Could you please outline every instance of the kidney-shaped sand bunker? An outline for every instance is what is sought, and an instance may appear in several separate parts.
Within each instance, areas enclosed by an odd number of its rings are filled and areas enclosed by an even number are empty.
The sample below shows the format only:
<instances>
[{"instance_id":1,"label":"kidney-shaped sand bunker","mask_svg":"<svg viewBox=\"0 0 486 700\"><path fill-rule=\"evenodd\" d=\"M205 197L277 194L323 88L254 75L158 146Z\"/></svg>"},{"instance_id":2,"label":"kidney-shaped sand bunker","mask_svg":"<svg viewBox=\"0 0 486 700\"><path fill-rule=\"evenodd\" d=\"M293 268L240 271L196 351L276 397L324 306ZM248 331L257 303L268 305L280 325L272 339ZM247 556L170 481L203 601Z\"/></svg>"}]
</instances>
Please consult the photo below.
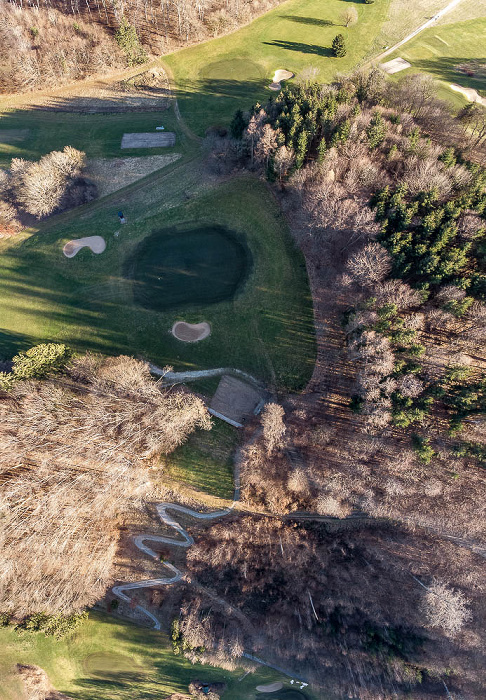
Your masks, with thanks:
<instances>
[{"instance_id":1,"label":"kidney-shaped sand bunker","mask_svg":"<svg viewBox=\"0 0 486 700\"><path fill-rule=\"evenodd\" d=\"M187 224L182 226L155 231L138 245L125 265L124 276L132 280L134 301L143 307L157 311L190 306L202 306L230 299L242 288L251 267L251 255L243 237L217 224Z\"/></svg>"}]
</instances>

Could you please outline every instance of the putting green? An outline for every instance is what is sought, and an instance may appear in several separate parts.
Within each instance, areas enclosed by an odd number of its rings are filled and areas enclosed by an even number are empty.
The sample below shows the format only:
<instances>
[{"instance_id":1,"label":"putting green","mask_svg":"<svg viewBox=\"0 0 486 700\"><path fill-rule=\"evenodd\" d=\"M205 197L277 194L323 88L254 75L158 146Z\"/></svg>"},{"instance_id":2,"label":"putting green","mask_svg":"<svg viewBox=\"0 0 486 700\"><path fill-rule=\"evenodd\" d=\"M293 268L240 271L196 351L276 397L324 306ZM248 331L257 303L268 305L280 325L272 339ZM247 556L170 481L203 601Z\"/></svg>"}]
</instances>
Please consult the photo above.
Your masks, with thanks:
<instances>
[{"instance_id":1,"label":"putting green","mask_svg":"<svg viewBox=\"0 0 486 700\"><path fill-rule=\"evenodd\" d=\"M191 223L154 232L140 243L125 264L124 274L132 283L134 302L145 308L158 311L187 306L191 307L212 304L233 298L244 283L251 267L251 254L242 237L222 226L214 224L201 225Z\"/></svg>"}]
</instances>

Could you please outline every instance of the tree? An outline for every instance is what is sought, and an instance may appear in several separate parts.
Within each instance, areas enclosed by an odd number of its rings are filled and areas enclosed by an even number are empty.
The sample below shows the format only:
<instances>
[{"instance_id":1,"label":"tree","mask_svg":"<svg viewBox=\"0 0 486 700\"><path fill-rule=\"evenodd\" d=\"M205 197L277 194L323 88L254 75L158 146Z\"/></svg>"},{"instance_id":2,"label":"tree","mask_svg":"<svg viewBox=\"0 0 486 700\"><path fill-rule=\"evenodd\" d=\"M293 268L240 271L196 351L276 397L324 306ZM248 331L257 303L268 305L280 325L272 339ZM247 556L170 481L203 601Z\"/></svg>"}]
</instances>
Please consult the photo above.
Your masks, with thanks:
<instances>
[{"instance_id":1,"label":"tree","mask_svg":"<svg viewBox=\"0 0 486 700\"><path fill-rule=\"evenodd\" d=\"M267 454L271 454L276 448L280 447L282 443L282 439L286 429L283 421L284 411L283 407L275 403L268 403L265 406L261 416L261 421L263 429L263 435L266 448Z\"/></svg>"},{"instance_id":2,"label":"tree","mask_svg":"<svg viewBox=\"0 0 486 700\"><path fill-rule=\"evenodd\" d=\"M343 57L346 55L347 51L344 36L341 34L337 34L332 43L332 52L335 57Z\"/></svg>"},{"instance_id":3,"label":"tree","mask_svg":"<svg viewBox=\"0 0 486 700\"><path fill-rule=\"evenodd\" d=\"M289 148L283 145L275 152L274 163L274 167L277 174L281 181L289 172L293 165L295 161L295 155L293 149Z\"/></svg>"},{"instance_id":4,"label":"tree","mask_svg":"<svg viewBox=\"0 0 486 700\"><path fill-rule=\"evenodd\" d=\"M468 606L468 602L461 591L456 591L443 582L435 581L432 585L428 587L422 602L422 611L425 616L427 624L431 627L437 627L442 629L447 636L455 636L462 628L466 622L470 620L472 616Z\"/></svg>"},{"instance_id":5,"label":"tree","mask_svg":"<svg viewBox=\"0 0 486 700\"><path fill-rule=\"evenodd\" d=\"M264 127L256 146L255 151L255 160L259 163L267 165L271 156L273 155L277 148L277 134L270 124L266 124Z\"/></svg>"},{"instance_id":6,"label":"tree","mask_svg":"<svg viewBox=\"0 0 486 700\"><path fill-rule=\"evenodd\" d=\"M20 353L13 358L13 374L15 379L38 379L46 377L50 374L62 371L72 356L72 350L67 346L63 344L48 343L35 346L24 352Z\"/></svg>"},{"instance_id":7,"label":"tree","mask_svg":"<svg viewBox=\"0 0 486 700\"><path fill-rule=\"evenodd\" d=\"M391 269L391 257L387 250L379 244L374 242L368 244L361 250L351 256L347 264L347 270L354 280L363 286L372 285L382 280L387 276Z\"/></svg>"},{"instance_id":8,"label":"tree","mask_svg":"<svg viewBox=\"0 0 486 700\"><path fill-rule=\"evenodd\" d=\"M383 143L386 135L386 127L385 122L380 112L375 111L369 124L366 130L369 145L371 149L374 149Z\"/></svg>"},{"instance_id":9,"label":"tree","mask_svg":"<svg viewBox=\"0 0 486 700\"><path fill-rule=\"evenodd\" d=\"M348 7L341 15L341 19L343 26L348 27L354 24L358 21L358 13L355 7Z\"/></svg>"},{"instance_id":10,"label":"tree","mask_svg":"<svg viewBox=\"0 0 486 700\"><path fill-rule=\"evenodd\" d=\"M235 114L231 122L230 127L230 131L232 138L237 139L242 139L243 133L247 125L247 122L244 117L242 110L238 109Z\"/></svg>"},{"instance_id":11,"label":"tree","mask_svg":"<svg viewBox=\"0 0 486 700\"><path fill-rule=\"evenodd\" d=\"M124 52L129 66L141 64L147 60L147 55L138 37L135 27L132 26L124 16L121 21L120 25L115 34L115 39L122 50Z\"/></svg>"}]
</instances>

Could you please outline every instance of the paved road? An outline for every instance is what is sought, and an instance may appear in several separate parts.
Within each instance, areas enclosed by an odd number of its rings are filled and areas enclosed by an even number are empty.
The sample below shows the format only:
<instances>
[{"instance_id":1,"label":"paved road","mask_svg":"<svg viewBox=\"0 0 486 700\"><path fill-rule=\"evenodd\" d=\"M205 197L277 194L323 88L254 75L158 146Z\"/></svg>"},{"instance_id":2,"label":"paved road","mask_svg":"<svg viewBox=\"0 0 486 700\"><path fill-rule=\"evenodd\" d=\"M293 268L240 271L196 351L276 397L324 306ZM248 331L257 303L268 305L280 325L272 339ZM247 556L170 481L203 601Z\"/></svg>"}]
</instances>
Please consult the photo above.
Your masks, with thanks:
<instances>
[{"instance_id":1,"label":"paved road","mask_svg":"<svg viewBox=\"0 0 486 700\"><path fill-rule=\"evenodd\" d=\"M447 13L456 7L462 0L453 0L429 20L420 26L406 37L402 40L373 59L372 62L379 62L423 31L428 28L434 25Z\"/></svg>"}]
</instances>

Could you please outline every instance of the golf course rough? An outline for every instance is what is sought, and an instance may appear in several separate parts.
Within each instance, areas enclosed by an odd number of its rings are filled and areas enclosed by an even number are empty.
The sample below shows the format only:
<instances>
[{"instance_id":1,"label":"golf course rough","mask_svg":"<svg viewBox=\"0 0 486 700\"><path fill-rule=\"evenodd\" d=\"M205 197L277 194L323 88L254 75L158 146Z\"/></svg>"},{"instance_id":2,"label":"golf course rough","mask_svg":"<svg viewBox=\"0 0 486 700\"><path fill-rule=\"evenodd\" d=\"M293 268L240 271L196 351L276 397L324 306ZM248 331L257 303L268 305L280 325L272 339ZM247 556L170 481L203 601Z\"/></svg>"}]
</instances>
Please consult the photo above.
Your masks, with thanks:
<instances>
[{"instance_id":1,"label":"golf course rough","mask_svg":"<svg viewBox=\"0 0 486 700\"><path fill-rule=\"evenodd\" d=\"M134 301L144 308L159 311L175 308L205 306L233 298L242 287L251 269L251 254L243 236L217 224L204 224L189 223L154 232L140 243L126 262L124 272L126 278L132 280Z\"/></svg>"}]
</instances>

